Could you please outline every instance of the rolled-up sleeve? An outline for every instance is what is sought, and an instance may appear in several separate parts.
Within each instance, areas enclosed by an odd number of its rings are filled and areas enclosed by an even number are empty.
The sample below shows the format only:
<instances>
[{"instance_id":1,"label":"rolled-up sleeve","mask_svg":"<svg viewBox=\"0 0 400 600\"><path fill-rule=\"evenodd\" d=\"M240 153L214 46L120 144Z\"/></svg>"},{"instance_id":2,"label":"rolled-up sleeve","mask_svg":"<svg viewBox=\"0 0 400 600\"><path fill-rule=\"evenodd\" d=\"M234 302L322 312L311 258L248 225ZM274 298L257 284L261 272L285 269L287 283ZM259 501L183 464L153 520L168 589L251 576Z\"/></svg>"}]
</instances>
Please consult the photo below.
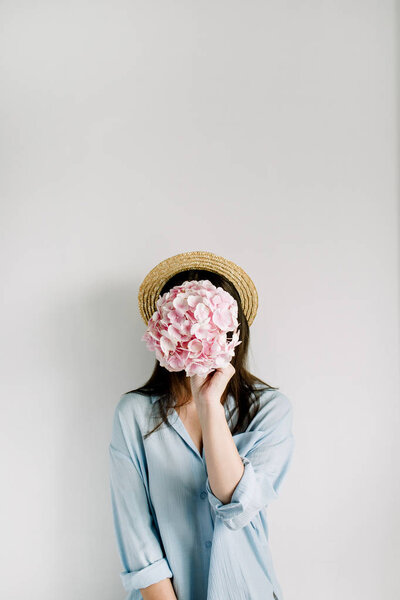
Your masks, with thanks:
<instances>
[{"instance_id":1,"label":"rolled-up sleeve","mask_svg":"<svg viewBox=\"0 0 400 600\"><path fill-rule=\"evenodd\" d=\"M140 461L132 460L132 440L127 444L123 443L124 435L121 426L121 415L116 411L113 428L112 440L109 445L110 469L110 483L112 510L114 525L118 548L124 570L120 574L123 586L128 591L139 590L159 581L173 576L169 563L164 553L158 530L152 516L142 475L140 471Z\"/></svg>"},{"instance_id":2,"label":"rolled-up sleeve","mask_svg":"<svg viewBox=\"0 0 400 600\"><path fill-rule=\"evenodd\" d=\"M258 414L253 420L248 432L233 437L236 443L244 468L242 476L235 488L229 503L224 504L213 494L207 477L206 486L209 501L214 508L216 516L222 520L226 527L234 530L246 526L257 513L278 497L279 489L290 464L294 447L294 439L292 431L292 415L293 411L291 401L283 394L279 393L262 406Z\"/></svg>"}]
</instances>

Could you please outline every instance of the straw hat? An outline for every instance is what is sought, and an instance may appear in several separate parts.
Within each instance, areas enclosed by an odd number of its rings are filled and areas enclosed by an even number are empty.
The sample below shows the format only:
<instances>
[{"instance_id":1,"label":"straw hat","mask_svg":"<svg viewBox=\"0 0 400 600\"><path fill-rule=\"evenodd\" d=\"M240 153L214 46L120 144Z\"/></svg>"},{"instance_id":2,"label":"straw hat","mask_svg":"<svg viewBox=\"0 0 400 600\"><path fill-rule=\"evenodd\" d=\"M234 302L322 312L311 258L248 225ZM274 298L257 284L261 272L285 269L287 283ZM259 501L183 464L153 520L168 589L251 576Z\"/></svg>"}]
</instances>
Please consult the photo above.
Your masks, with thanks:
<instances>
[{"instance_id":1,"label":"straw hat","mask_svg":"<svg viewBox=\"0 0 400 600\"><path fill-rule=\"evenodd\" d=\"M238 265L227 259L207 251L193 251L175 255L164 260L154 267L146 276L139 288L138 301L140 313L146 325L157 308L156 302L164 285L171 277L180 272L190 269L201 269L217 273L227 278L235 287L239 294L244 312L250 327L256 315L258 306L258 295L255 285L247 273Z\"/></svg>"}]
</instances>

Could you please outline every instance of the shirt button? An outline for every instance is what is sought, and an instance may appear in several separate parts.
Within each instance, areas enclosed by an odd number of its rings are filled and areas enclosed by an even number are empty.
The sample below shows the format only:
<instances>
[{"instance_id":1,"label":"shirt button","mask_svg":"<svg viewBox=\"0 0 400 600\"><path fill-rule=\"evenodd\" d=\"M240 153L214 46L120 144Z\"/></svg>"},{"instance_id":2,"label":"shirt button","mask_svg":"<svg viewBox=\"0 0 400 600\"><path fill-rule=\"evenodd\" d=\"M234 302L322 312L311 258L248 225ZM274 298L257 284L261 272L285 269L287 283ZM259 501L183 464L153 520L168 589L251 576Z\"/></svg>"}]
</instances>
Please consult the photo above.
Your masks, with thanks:
<instances>
[{"instance_id":1,"label":"shirt button","mask_svg":"<svg viewBox=\"0 0 400 600\"><path fill-rule=\"evenodd\" d=\"M207 493L204 491L203 490L200 494L200 496L203 500L204 499L207 497Z\"/></svg>"},{"instance_id":2,"label":"shirt button","mask_svg":"<svg viewBox=\"0 0 400 600\"><path fill-rule=\"evenodd\" d=\"M210 541L206 541L205 543L205 547L210 548L212 544L212 542Z\"/></svg>"}]
</instances>

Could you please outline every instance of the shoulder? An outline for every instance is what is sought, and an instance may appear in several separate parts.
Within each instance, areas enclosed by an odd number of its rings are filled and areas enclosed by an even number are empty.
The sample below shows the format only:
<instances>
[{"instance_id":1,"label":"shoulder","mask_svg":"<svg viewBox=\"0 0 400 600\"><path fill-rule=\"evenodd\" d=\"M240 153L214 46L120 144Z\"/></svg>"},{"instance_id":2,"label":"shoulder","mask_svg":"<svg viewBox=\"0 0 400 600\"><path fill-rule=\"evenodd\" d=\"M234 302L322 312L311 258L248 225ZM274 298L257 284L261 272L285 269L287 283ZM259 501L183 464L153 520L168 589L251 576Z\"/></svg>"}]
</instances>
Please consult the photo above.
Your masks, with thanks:
<instances>
[{"instance_id":1,"label":"shoulder","mask_svg":"<svg viewBox=\"0 0 400 600\"><path fill-rule=\"evenodd\" d=\"M125 435L138 435L147 419L148 414L151 406L151 398L148 396L134 392L129 392L121 395L114 409L113 422L113 429L122 429Z\"/></svg>"},{"instance_id":2,"label":"shoulder","mask_svg":"<svg viewBox=\"0 0 400 600\"><path fill-rule=\"evenodd\" d=\"M285 394L279 390L273 389L264 389L259 396L259 409L252 421L252 425L257 428L266 429L277 426L281 424L285 427L290 427L292 423L293 413L293 404L290 398Z\"/></svg>"},{"instance_id":3,"label":"shoulder","mask_svg":"<svg viewBox=\"0 0 400 600\"><path fill-rule=\"evenodd\" d=\"M262 392L260 398L260 405L267 408L269 410L279 411L283 413L293 410L293 405L291 399L285 394L279 390L273 389L267 389Z\"/></svg>"},{"instance_id":4,"label":"shoulder","mask_svg":"<svg viewBox=\"0 0 400 600\"><path fill-rule=\"evenodd\" d=\"M134 421L141 418L142 414L147 411L151 404L150 397L134 392L128 392L121 395L115 407L115 415L127 421Z\"/></svg>"},{"instance_id":5,"label":"shoulder","mask_svg":"<svg viewBox=\"0 0 400 600\"><path fill-rule=\"evenodd\" d=\"M114 411L111 436L111 447L125 454L129 454L132 458L142 453L143 449L143 445L142 432L145 416L150 405L150 397L135 393L129 392L121 395L115 407Z\"/></svg>"}]
</instances>

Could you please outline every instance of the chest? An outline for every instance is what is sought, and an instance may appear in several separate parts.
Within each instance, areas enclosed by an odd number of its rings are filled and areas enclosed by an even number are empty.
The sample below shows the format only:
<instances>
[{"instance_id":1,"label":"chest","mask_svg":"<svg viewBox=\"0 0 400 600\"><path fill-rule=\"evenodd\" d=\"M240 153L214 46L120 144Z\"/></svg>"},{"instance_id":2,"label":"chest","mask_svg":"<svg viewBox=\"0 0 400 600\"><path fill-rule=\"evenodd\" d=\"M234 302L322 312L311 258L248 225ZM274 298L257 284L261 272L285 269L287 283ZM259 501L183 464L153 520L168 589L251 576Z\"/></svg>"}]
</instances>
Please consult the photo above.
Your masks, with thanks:
<instances>
[{"instance_id":1,"label":"chest","mask_svg":"<svg viewBox=\"0 0 400 600\"><path fill-rule=\"evenodd\" d=\"M200 454L202 453L203 446L202 437L202 431L201 426L196 408L190 408L187 406L183 406L185 407L180 407L177 411L182 422Z\"/></svg>"}]
</instances>

